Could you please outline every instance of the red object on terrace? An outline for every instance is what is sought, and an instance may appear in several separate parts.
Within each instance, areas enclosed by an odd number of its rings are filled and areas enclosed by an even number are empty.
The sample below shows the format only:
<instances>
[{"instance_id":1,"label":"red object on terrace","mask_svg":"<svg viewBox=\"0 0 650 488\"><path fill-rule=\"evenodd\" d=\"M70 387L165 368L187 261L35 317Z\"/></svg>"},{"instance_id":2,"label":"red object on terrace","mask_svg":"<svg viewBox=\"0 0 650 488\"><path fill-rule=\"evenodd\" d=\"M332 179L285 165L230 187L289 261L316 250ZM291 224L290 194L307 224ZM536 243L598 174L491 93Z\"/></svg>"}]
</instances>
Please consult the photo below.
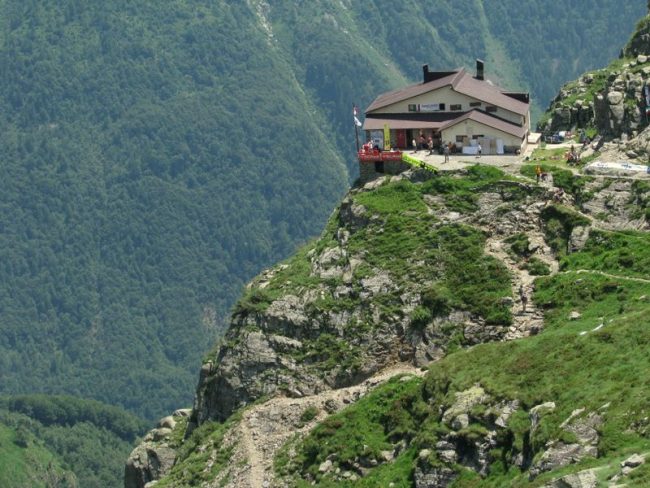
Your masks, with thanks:
<instances>
[{"instance_id":1,"label":"red object on terrace","mask_svg":"<svg viewBox=\"0 0 650 488\"><path fill-rule=\"evenodd\" d=\"M390 161L402 161L402 152L398 150L383 151L375 149L370 149L365 145L358 153L358 158L359 162L367 162Z\"/></svg>"}]
</instances>

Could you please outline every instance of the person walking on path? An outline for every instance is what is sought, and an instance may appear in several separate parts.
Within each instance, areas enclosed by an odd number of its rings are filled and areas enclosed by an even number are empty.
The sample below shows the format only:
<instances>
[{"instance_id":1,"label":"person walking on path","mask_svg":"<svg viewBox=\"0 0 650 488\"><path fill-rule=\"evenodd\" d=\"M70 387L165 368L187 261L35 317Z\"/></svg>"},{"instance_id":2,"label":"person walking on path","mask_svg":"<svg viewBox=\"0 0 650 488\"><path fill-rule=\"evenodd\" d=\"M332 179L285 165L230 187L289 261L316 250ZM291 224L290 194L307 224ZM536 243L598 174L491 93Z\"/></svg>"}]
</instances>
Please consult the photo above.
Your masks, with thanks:
<instances>
[{"instance_id":1,"label":"person walking on path","mask_svg":"<svg viewBox=\"0 0 650 488\"><path fill-rule=\"evenodd\" d=\"M449 161L449 157L450 151L449 144L445 144L443 145L444 163L448 163Z\"/></svg>"},{"instance_id":2,"label":"person walking on path","mask_svg":"<svg viewBox=\"0 0 650 488\"><path fill-rule=\"evenodd\" d=\"M478 151L477 158L480 158L482 153L482 147L480 143L478 143Z\"/></svg>"},{"instance_id":3,"label":"person walking on path","mask_svg":"<svg viewBox=\"0 0 650 488\"><path fill-rule=\"evenodd\" d=\"M535 171L536 175L536 180L538 184L539 184L542 174L542 170L540 166L541 165L536 165Z\"/></svg>"},{"instance_id":4,"label":"person walking on path","mask_svg":"<svg viewBox=\"0 0 650 488\"><path fill-rule=\"evenodd\" d=\"M522 313L525 313L528 299L523 285L522 283L519 288L519 296L521 301L522 307Z\"/></svg>"}]
</instances>

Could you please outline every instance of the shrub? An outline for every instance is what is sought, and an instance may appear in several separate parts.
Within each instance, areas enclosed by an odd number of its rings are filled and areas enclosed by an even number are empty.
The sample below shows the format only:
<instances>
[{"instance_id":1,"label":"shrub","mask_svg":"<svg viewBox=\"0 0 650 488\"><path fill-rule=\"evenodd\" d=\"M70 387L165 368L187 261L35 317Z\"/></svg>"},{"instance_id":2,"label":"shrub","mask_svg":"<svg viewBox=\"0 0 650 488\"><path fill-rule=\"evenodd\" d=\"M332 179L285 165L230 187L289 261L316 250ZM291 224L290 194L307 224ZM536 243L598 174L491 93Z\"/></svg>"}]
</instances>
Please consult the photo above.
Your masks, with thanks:
<instances>
[{"instance_id":1,"label":"shrub","mask_svg":"<svg viewBox=\"0 0 650 488\"><path fill-rule=\"evenodd\" d=\"M432 320L433 316L432 311L425 307L419 306L414 309L411 315L411 323L412 327L418 330L424 329L428 323Z\"/></svg>"},{"instance_id":2,"label":"shrub","mask_svg":"<svg viewBox=\"0 0 650 488\"><path fill-rule=\"evenodd\" d=\"M300 417L300 422L305 423L309 422L315 418L318 414L319 410L316 406L312 405L309 405L302 413Z\"/></svg>"},{"instance_id":3,"label":"shrub","mask_svg":"<svg viewBox=\"0 0 650 488\"><path fill-rule=\"evenodd\" d=\"M434 317L447 315L451 308L451 299L449 291L445 288L440 286L432 286L425 291L422 295L422 299L423 305L429 309Z\"/></svg>"},{"instance_id":4,"label":"shrub","mask_svg":"<svg viewBox=\"0 0 650 488\"><path fill-rule=\"evenodd\" d=\"M530 255L529 247L530 243L528 238L526 234L522 233L519 233L514 235L507 238L505 242L509 244L513 254L516 256L525 258Z\"/></svg>"},{"instance_id":5,"label":"shrub","mask_svg":"<svg viewBox=\"0 0 650 488\"><path fill-rule=\"evenodd\" d=\"M524 267L531 275L540 276L545 276L550 274L550 268L546 263L535 257L531 257Z\"/></svg>"}]
</instances>

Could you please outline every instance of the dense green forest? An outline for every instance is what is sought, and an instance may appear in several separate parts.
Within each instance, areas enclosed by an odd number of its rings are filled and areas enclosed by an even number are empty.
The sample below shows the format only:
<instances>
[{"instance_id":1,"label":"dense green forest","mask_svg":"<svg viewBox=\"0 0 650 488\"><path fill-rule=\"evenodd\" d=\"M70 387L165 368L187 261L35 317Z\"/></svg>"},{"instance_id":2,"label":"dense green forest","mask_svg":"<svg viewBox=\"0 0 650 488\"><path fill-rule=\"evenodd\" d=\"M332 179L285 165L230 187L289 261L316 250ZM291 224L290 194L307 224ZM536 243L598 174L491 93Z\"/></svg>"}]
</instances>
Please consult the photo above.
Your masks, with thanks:
<instances>
[{"instance_id":1,"label":"dense green forest","mask_svg":"<svg viewBox=\"0 0 650 488\"><path fill-rule=\"evenodd\" d=\"M69 2L3 2L0 61L4 74L0 89L1 216L0 231L0 383L5 393L64 392L116 403L151 419L189 401L201 352L210 346L224 323L224 316L247 278L293 249L294 243L313 235L346 185L344 163L310 117L300 116L308 100L295 98L298 87L279 56L269 56L264 41L237 6L169 2L164 9L145 2ZM309 137L319 149L318 154L301 143Z\"/></svg>"},{"instance_id":2,"label":"dense green forest","mask_svg":"<svg viewBox=\"0 0 650 488\"><path fill-rule=\"evenodd\" d=\"M95 401L63 396L27 395L14 397L0 397L0 485L15 488L22 487L71 488L76 486L86 488L115 488L120 487L124 461L137 437L144 432L146 423L116 407L105 405Z\"/></svg>"},{"instance_id":3,"label":"dense green forest","mask_svg":"<svg viewBox=\"0 0 650 488\"><path fill-rule=\"evenodd\" d=\"M474 57L486 58L488 75L515 89L530 89L542 107L558 85L589 67L605 64L623 44L646 6L641 0L621 4L613 0L553 3L553 12L544 2L414 1L373 0L368 2L202 1L131 2L0 0L0 293L0 394L62 393L99 399L152 419L191 401L198 363L227 322L228 311L246 280L319 232L330 211L355 176L350 104L367 105L379 92L420 79L421 65L428 62L433 69L473 65Z\"/></svg>"}]
</instances>

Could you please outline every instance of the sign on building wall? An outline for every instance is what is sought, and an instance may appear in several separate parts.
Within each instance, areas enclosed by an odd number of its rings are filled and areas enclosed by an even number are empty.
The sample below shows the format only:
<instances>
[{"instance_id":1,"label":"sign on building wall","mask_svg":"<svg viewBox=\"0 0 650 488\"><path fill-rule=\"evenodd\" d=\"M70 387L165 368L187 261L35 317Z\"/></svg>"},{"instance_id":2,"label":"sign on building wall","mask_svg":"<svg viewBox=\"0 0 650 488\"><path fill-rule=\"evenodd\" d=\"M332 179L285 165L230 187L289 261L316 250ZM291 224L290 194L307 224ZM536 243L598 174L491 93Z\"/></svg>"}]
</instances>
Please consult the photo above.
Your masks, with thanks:
<instances>
[{"instance_id":1,"label":"sign on building wall","mask_svg":"<svg viewBox=\"0 0 650 488\"><path fill-rule=\"evenodd\" d=\"M444 110L444 104L433 103L430 103L426 104L419 104L419 111L422 112L432 112Z\"/></svg>"},{"instance_id":2,"label":"sign on building wall","mask_svg":"<svg viewBox=\"0 0 650 488\"><path fill-rule=\"evenodd\" d=\"M428 103L426 104L408 104L408 112L430 112L445 111L445 103Z\"/></svg>"},{"instance_id":3,"label":"sign on building wall","mask_svg":"<svg viewBox=\"0 0 650 488\"><path fill-rule=\"evenodd\" d=\"M384 124L383 134L384 144L384 150L389 150L390 148L390 129L388 124Z\"/></svg>"}]
</instances>

